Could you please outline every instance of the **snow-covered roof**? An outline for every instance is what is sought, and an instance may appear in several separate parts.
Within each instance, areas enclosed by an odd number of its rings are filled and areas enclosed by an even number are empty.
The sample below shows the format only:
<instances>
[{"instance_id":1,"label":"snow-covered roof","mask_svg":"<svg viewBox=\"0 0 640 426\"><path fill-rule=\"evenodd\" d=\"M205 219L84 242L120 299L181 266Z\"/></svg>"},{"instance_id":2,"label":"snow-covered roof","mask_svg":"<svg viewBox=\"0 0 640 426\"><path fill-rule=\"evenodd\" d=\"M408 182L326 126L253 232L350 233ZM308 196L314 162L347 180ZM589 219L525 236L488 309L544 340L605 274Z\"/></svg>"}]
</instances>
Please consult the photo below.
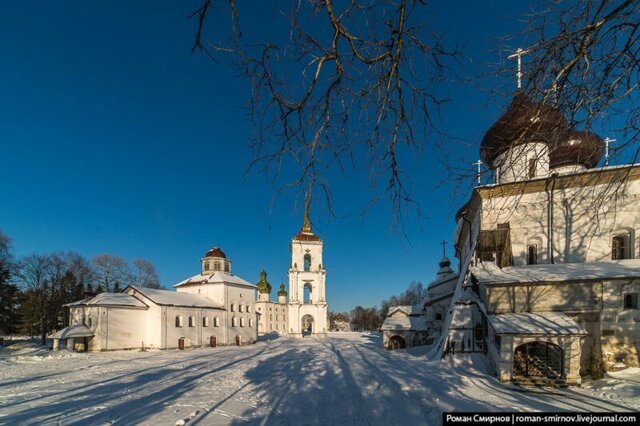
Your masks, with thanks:
<instances>
[{"instance_id":1,"label":"snow-covered roof","mask_svg":"<svg viewBox=\"0 0 640 426\"><path fill-rule=\"evenodd\" d=\"M621 260L584 263L547 264L507 267L500 269L495 264L488 262L476 267L471 267L470 271L480 284L534 283L588 280L623 278L640 278L640 259L626 259Z\"/></svg>"},{"instance_id":2,"label":"snow-covered roof","mask_svg":"<svg viewBox=\"0 0 640 426\"><path fill-rule=\"evenodd\" d=\"M130 288L146 297L156 304L160 305L188 307L196 307L211 308L224 309L223 306L219 305L202 295L155 289L145 288L133 286L128 286L126 290Z\"/></svg>"},{"instance_id":3,"label":"snow-covered roof","mask_svg":"<svg viewBox=\"0 0 640 426\"><path fill-rule=\"evenodd\" d=\"M60 339L82 337L93 337L94 333L86 326L81 324L75 324L64 328L54 334L50 337Z\"/></svg>"},{"instance_id":4,"label":"snow-covered roof","mask_svg":"<svg viewBox=\"0 0 640 426\"><path fill-rule=\"evenodd\" d=\"M120 306L144 308L148 308L149 307L138 299L126 293L101 293L91 299L87 300L82 300L64 305L65 306L80 306L84 305L89 306L102 306L106 305L113 306Z\"/></svg>"},{"instance_id":5,"label":"snow-covered roof","mask_svg":"<svg viewBox=\"0 0 640 426\"><path fill-rule=\"evenodd\" d=\"M403 305L401 306L397 306L389 308L389 310L387 314L387 316L389 316L393 315L396 311L401 311L407 315L422 315L423 313L423 309L421 305Z\"/></svg>"},{"instance_id":6,"label":"snow-covered roof","mask_svg":"<svg viewBox=\"0 0 640 426\"><path fill-rule=\"evenodd\" d=\"M424 317L414 316L399 316L395 316L386 318L381 327L381 330L408 330L423 331L427 329L426 319Z\"/></svg>"},{"instance_id":7,"label":"snow-covered roof","mask_svg":"<svg viewBox=\"0 0 640 426\"><path fill-rule=\"evenodd\" d=\"M411 306L398 306L390 308L386 318L381 327L381 330L426 330L427 328L426 319L423 314L422 307L419 305L415 305Z\"/></svg>"},{"instance_id":8,"label":"snow-covered roof","mask_svg":"<svg viewBox=\"0 0 640 426\"><path fill-rule=\"evenodd\" d=\"M498 334L518 334L541 335L587 335L586 330L575 321L563 313L559 312L545 312L543 313L513 313L494 315L488 315L489 321Z\"/></svg>"},{"instance_id":9,"label":"snow-covered roof","mask_svg":"<svg viewBox=\"0 0 640 426\"><path fill-rule=\"evenodd\" d=\"M200 274L193 276L174 285L176 287L187 285L201 284L228 283L251 287L252 288L257 288L256 286L241 278L230 273L221 271L217 271L211 274Z\"/></svg>"}]
</instances>

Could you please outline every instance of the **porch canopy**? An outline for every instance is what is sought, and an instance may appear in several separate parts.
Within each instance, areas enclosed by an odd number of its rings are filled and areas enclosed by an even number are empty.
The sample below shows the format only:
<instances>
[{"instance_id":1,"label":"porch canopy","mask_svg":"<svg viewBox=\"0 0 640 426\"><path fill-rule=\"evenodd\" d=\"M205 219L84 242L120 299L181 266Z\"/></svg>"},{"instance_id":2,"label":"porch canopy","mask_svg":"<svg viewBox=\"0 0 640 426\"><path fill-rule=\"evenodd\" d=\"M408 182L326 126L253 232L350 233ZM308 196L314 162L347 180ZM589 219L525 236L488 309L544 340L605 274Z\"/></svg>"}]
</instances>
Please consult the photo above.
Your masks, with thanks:
<instances>
[{"instance_id":1,"label":"porch canopy","mask_svg":"<svg viewBox=\"0 0 640 426\"><path fill-rule=\"evenodd\" d=\"M587 331L578 323L563 313L559 312L545 312L541 313L511 313L495 315L488 315L488 319L497 334L502 335L506 334L515 335L540 335L563 336L588 335Z\"/></svg>"},{"instance_id":2,"label":"porch canopy","mask_svg":"<svg viewBox=\"0 0 640 426\"><path fill-rule=\"evenodd\" d=\"M93 337L94 333L90 329L84 325L80 324L75 324L66 327L50 336L55 339L78 338L89 337Z\"/></svg>"}]
</instances>

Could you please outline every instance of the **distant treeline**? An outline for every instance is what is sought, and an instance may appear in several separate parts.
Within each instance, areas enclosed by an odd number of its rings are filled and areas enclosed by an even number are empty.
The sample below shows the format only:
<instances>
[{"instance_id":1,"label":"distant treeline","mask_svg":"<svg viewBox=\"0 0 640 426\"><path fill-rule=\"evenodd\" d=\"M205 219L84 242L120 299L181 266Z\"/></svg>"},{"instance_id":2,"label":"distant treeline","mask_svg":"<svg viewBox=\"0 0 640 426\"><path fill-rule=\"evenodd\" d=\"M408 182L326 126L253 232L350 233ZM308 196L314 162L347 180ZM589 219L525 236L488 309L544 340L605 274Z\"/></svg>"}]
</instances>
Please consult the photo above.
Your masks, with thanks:
<instances>
[{"instance_id":1,"label":"distant treeline","mask_svg":"<svg viewBox=\"0 0 640 426\"><path fill-rule=\"evenodd\" d=\"M117 292L129 285L133 285L151 288L160 288L158 277L153 263L144 259L135 259L130 263L120 257L104 254L98 255L89 260L74 252L59 252L47 254L32 254L16 259L12 254L12 240L0 231L0 333L5 334L21 333L41 336L44 345L47 334L68 325L68 311L62 305L83 299L87 295L110 291Z\"/></svg>"},{"instance_id":2,"label":"distant treeline","mask_svg":"<svg viewBox=\"0 0 640 426\"><path fill-rule=\"evenodd\" d=\"M426 287L420 282L413 281L409 285L407 289L399 295L393 295L388 299L382 301L380 308L374 307L366 308L361 306L357 306L350 312L329 312L328 317L331 331L377 331L380 327L385 319L390 308L395 306L412 305L419 305L426 298L427 292Z\"/></svg>"}]
</instances>

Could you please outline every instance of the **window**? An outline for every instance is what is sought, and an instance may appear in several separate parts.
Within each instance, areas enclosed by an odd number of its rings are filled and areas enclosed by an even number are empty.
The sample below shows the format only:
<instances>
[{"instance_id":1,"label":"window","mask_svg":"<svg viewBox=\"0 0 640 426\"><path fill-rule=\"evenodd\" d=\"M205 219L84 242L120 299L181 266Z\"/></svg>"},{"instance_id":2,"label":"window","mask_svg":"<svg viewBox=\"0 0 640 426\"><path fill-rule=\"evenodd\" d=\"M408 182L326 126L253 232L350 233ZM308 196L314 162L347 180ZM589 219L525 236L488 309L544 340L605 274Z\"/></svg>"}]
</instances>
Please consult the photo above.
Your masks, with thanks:
<instances>
[{"instance_id":1,"label":"window","mask_svg":"<svg viewBox=\"0 0 640 426\"><path fill-rule=\"evenodd\" d=\"M637 309L638 307L638 295L639 294L635 293L624 294L624 309Z\"/></svg>"},{"instance_id":2,"label":"window","mask_svg":"<svg viewBox=\"0 0 640 426\"><path fill-rule=\"evenodd\" d=\"M182 327L183 325L183 321L182 316L179 316L179 315L175 317L175 326L178 327Z\"/></svg>"},{"instance_id":3,"label":"window","mask_svg":"<svg viewBox=\"0 0 640 426\"><path fill-rule=\"evenodd\" d=\"M436 313L435 316L435 320L439 321L442 320L442 314L440 313Z\"/></svg>"},{"instance_id":4,"label":"window","mask_svg":"<svg viewBox=\"0 0 640 426\"><path fill-rule=\"evenodd\" d=\"M309 253L308 253L304 255L304 271L310 271L311 263L311 257Z\"/></svg>"},{"instance_id":5,"label":"window","mask_svg":"<svg viewBox=\"0 0 640 426\"><path fill-rule=\"evenodd\" d=\"M237 325L237 319L238 318L234 317L232 319L232 327L236 327Z\"/></svg>"},{"instance_id":6,"label":"window","mask_svg":"<svg viewBox=\"0 0 640 426\"><path fill-rule=\"evenodd\" d=\"M249 313L251 312L250 305L247 305L246 308L246 312Z\"/></svg>"},{"instance_id":7,"label":"window","mask_svg":"<svg viewBox=\"0 0 640 426\"><path fill-rule=\"evenodd\" d=\"M239 307L239 312L242 313L243 311L243 305L240 304Z\"/></svg>"},{"instance_id":8,"label":"window","mask_svg":"<svg viewBox=\"0 0 640 426\"><path fill-rule=\"evenodd\" d=\"M235 312L235 303L234 303L232 304L231 305L231 312Z\"/></svg>"},{"instance_id":9,"label":"window","mask_svg":"<svg viewBox=\"0 0 640 426\"><path fill-rule=\"evenodd\" d=\"M311 285L312 284L308 283L304 285L303 292L303 303L307 304L312 303L312 290Z\"/></svg>"},{"instance_id":10,"label":"window","mask_svg":"<svg viewBox=\"0 0 640 426\"><path fill-rule=\"evenodd\" d=\"M286 315L283 315L283 321L286 321Z\"/></svg>"},{"instance_id":11,"label":"window","mask_svg":"<svg viewBox=\"0 0 640 426\"><path fill-rule=\"evenodd\" d=\"M230 265L228 261L225 261L224 266L224 270L225 272L229 272L230 270Z\"/></svg>"},{"instance_id":12,"label":"window","mask_svg":"<svg viewBox=\"0 0 640 426\"><path fill-rule=\"evenodd\" d=\"M189 320L188 321L189 327L194 327L195 325L195 318L193 316L189 316Z\"/></svg>"},{"instance_id":13,"label":"window","mask_svg":"<svg viewBox=\"0 0 640 426\"><path fill-rule=\"evenodd\" d=\"M214 261L213 268L214 266L214 271L219 271L221 270L221 266L220 261Z\"/></svg>"},{"instance_id":14,"label":"window","mask_svg":"<svg viewBox=\"0 0 640 426\"><path fill-rule=\"evenodd\" d=\"M210 264L207 260L205 263L204 261L204 271L209 271L210 269Z\"/></svg>"},{"instance_id":15,"label":"window","mask_svg":"<svg viewBox=\"0 0 640 426\"><path fill-rule=\"evenodd\" d=\"M536 160L535 158L529 160L528 169L528 177L531 178L535 178L536 174Z\"/></svg>"},{"instance_id":16,"label":"window","mask_svg":"<svg viewBox=\"0 0 640 426\"><path fill-rule=\"evenodd\" d=\"M536 244L532 244L527 247L527 264L530 265L534 265L538 263L537 260L537 246Z\"/></svg>"},{"instance_id":17,"label":"window","mask_svg":"<svg viewBox=\"0 0 640 426\"><path fill-rule=\"evenodd\" d=\"M240 318L240 327L244 327L245 325L245 318Z\"/></svg>"},{"instance_id":18,"label":"window","mask_svg":"<svg viewBox=\"0 0 640 426\"><path fill-rule=\"evenodd\" d=\"M279 317L278 319L278 314L276 314L276 321L278 321Z\"/></svg>"},{"instance_id":19,"label":"window","mask_svg":"<svg viewBox=\"0 0 640 426\"><path fill-rule=\"evenodd\" d=\"M209 318L207 317L203 317L203 327L208 327L209 325Z\"/></svg>"},{"instance_id":20,"label":"window","mask_svg":"<svg viewBox=\"0 0 640 426\"><path fill-rule=\"evenodd\" d=\"M270 320L273 320L273 314L270 314Z\"/></svg>"},{"instance_id":21,"label":"window","mask_svg":"<svg viewBox=\"0 0 640 426\"><path fill-rule=\"evenodd\" d=\"M612 242L612 260L626 259L627 257L626 243L627 239L623 236L618 235L613 237Z\"/></svg>"},{"instance_id":22,"label":"window","mask_svg":"<svg viewBox=\"0 0 640 426\"><path fill-rule=\"evenodd\" d=\"M249 327L253 327L253 319L249 319Z\"/></svg>"},{"instance_id":23,"label":"window","mask_svg":"<svg viewBox=\"0 0 640 426\"><path fill-rule=\"evenodd\" d=\"M88 327L91 327L92 325L92 318L90 317L88 317Z\"/></svg>"},{"instance_id":24,"label":"window","mask_svg":"<svg viewBox=\"0 0 640 426\"><path fill-rule=\"evenodd\" d=\"M216 317L214 319L214 327L219 327L219 319L220 318Z\"/></svg>"}]
</instances>

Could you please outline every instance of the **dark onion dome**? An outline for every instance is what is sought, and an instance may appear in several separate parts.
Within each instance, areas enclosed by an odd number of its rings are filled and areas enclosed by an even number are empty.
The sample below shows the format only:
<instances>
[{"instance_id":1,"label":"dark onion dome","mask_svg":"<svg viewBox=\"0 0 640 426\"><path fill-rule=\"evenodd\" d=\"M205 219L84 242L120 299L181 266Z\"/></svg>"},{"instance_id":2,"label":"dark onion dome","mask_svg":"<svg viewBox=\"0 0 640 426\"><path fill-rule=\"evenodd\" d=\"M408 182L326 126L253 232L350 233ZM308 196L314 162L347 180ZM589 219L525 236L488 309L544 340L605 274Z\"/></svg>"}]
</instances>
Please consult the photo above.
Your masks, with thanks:
<instances>
[{"instance_id":1,"label":"dark onion dome","mask_svg":"<svg viewBox=\"0 0 640 426\"><path fill-rule=\"evenodd\" d=\"M284 296L286 297L288 293L287 292L285 289L285 285L283 284L281 284L280 287L280 289L277 294L279 295L277 296Z\"/></svg>"},{"instance_id":2,"label":"dark onion dome","mask_svg":"<svg viewBox=\"0 0 640 426\"><path fill-rule=\"evenodd\" d=\"M529 143L547 143L558 139L567 129L565 118L557 109L534 102L522 92L518 91L504 114L486 133L481 143L480 152L483 161L493 167L497 157L513 146Z\"/></svg>"},{"instance_id":3,"label":"dark onion dome","mask_svg":"<svg viewBox=\"0 0 640 426\"><path fill-rule=\"evenodd\" d=\"M589 169L595 167L602 157L604 150L604 142L602 138L596 134L583 131L570 131L556 144L551 146L550 153L550 168L572 165L582 165Z\"/></svg>"},{"instance_id":4,"label":"dark onion dome","mask_svg":"<svg viewBox=\"0 0 640 426\"><path fill-rule=\"evenodd\" d=\"M267 275L266 271L262 270L260 274L260 280L257 284L257 286L258 292L263 294L266 293L270 293L272 289L272 288L271 284L267 281Z\"/></svg>"},{"instance_id":5,"label":"dark onion dome","mask_svg":"<svg viewBox=\"0 0 640 426\"><path fill-rule=\"evenodd\" d=\"M211 249L205 254L205 257L212 257L225 258L226 260L226 256L224 253L220 248L216 247L215 247Z\"/></svg>"}]
</instances>

